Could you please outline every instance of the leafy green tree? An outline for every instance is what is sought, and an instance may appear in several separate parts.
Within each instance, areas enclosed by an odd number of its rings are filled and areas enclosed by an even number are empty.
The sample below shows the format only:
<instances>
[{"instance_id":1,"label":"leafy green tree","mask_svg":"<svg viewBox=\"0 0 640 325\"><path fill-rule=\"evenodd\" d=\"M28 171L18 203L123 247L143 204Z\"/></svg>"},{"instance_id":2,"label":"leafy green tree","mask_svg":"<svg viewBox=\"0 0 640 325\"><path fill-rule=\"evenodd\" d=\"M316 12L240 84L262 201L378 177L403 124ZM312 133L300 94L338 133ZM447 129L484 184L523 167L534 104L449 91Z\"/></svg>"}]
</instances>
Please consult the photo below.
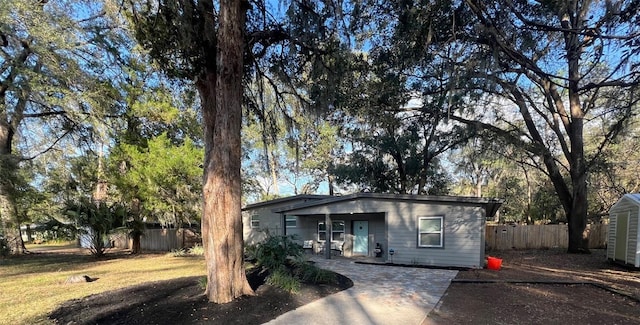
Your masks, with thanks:
<instances>
[{"instance_id":1,"label":"leafy green tree","mask_svg":"<svg viewBox=\"0 0 640 325\"><path fill-rule=\"evenodd\" d=\"M483 91L509 101L518 109L524 126L517 129L495 129L495 125L473 122L469 124L494 131L540 157L566 214L569 227L569 252L588 252L588 240L586 233L588 199L587 176L594 163L594 159L624 128L638 99L633 95L640 83L640 75L631 68L639 63L637 53L639 48L632 44L638 39L638 3L624 2L611 7L610 2L584 1L568 1L533 3L523 1L510 4L467 1L472 25L479 34L468 37L476 46L464 58L484 61L486 69L471 71L466 77L487 83ZM611 120L607 127L606 136L595 140L598 144L597 152L585 153L584 127L589 117L608 113ZM618 48L617 54L604 51L605 46ZM568 170L567 178L561 171Z\"/></svg>"},{"instance_id":2,"label":"leafy green tree","mask_svg":"<svg viewBox=\"0 0 640 325\"><path fill-rule=\"evenodd\" d=\"M121 153L114 157L114 167L120 169L112 171L120 175L113 181L121 192L131 192L124 195L132 200L136 199L140 201L141 216L150 220L158 220L161 224L179 226L184 222L198 221L200 211L201 165L203 157L202 149L194 145L193 141L187 139L180 145L172 144L166 134L162 134L147 141L147 147L121 144L114 151Z\"/></svg>"},{"instance_id":3,"label":"leafy green tree","mask_svg":"<svg viewBox=\"0 0 640 325\"><path fill-rule=\"evenodd\" d=\"M427 100L432 94L449 99L441 106L451 120L468 125L475 130L489 131L537 157L552 184L566 214L569 227L568 252L588 252L586 233L588 198L587 177L598 156L624 128L638 101L636 94L640 76L638 72L639 4L635 1L539 1L482 1L469 0L462 2L438 2L414 1L384 4L385 12L398 19L385 26L389 32L389 49L398 55L400 61L414 68L411 76ZM602 137L596 139L595 152L585 152L585 125L591 118L604 114L610 118Z\"/></svg>"},{"instance_id":4,"label":"leafy green tree","mask_svg":"<svg viewBox=\"0 0 640 325\"><path fill-rule=\"evenodd\" d=\"M160 1L131 2L131 17L135 27L137 40L170 76L192 81L198 92L202 109L205 154L204 168L202 232L207 263L207 283L206 294L211 302L226 303L242 295L253 293L244 274L241 205L241 133L244 77L260 78L268 74L283 81L290 92L300 76L317 78L329 75L325 57L340 48L329 24L337 9L326 3L291 2L285 13L273 13L265 2L259 2L253 7L245 0ZM322 91L322 87L330 84L329 80L317 82L309 93L313 95ZM321 53L315 57L309 53Z\"/></svg>"},{"instance_id":5,"label":"leafy green tree","mask_svg":"<svg viewBox=\"0 0 640 325\"><path fill-rule=\"evenodd\" d=\"M405 86L409 81L402 70L394 65L385 53L378 53L370 65L361 64L358 71L362 78L346 82L355 82L351 98L345 103L342 132L352 146L350 154L346 161L338 163L333 169L337 182L348 183L366 187L373 191L397 193L434 194L443 194L448 192L447 177L439 165L439 156L465 142L469 136L457 126L447 126L444 117L438 110L438 102L411 103L410 99L414 91Z\"/></svg>"},{"instance_id":6,"label":"leafy green tree","mask_svg":"<svg viewBox=\"0 0 640 325\"><path fill-rule=\"evenodd\" d=\"M634 117L629 122L628 128L621 133L613 143L602 151L595 159L595 163L590 171L588 180L590 188L589 195L589 218L594 222L599 222L603 216L607 216L612 205L616 203L624 194L640 192L640 180L637 176L640 172L640 142L638 142L639 131L638 118ZM589 141L591 137L601 137L605 126L608 121L603 121L605 124L597 125L587 130L587 145L590 152L594 152L595 141ZM606 115L601 118L606 119Z\"/></svg>"},{"instance_id":7,"label":"leafy green tree","mask_svg":"<svg viewBox=\"0 0 640 325\"><path fill-rule=\"evenodd\" d=\"M329 182L329 168L336 154L336 147L338 147L337 128L329 121L324 121L316 114L305 114L298 100L291 96L285 96L281 105L286 105L290 112L285 114L274 102L276 95L271 88L263 89L265 93L256 97L264 103L265 109L259 115L254 111L250 111L244 116L245 124L243 130L245 171L250 168L260 188L252 196L260 200L280 196L280 184L288 184L293 190L294 194L309 193L315 193L322 182ZM265 119L260 116L269 116Z\"/></svg>"},{"instance_id":8,"label":"leafy green tree","mask_svg":"<svg viewBox=\"0 0 640 325\"><path fill-rule=\"evenodd\" d=\"M447 175L442 173L436 151L441 149L444 153L446 145L440 148L428 147L429 141L424 139L425 130L416 125L405 127L395 120L393 122L376 127L364 127L354 130L354 148L345 164L336 164L333 170L337 183L353 184L364 190L369 190L375 192L408 194L408 193L423 194L447 194L449 190Z\"/></svg>"},{"instance_id":9,"label":"leafy green tree","mask_svg":"<svg viewBox=\"0 0 640 325\"><path fill-rule=\"evenodd\" d=\"M551 223L566 222L567 220L561 204L553 186L549 180L542 180L534 194L532 198L531 211L532 219L541 221L544 223Z\"/></svg>"},{"instance_id":10,"label":"leafy green tree","mask_svg":"<svg viewBox=\"0 0 640 325\"><path fill-rule=\"evenodd\" d=\"M450 101L447 95L423 87L428 81L420 78L421 73L438 73L445 68L442 64L427 63L421 55L431 56L420 42L430 42L435 33L417 26L423 19L433 19L435 28L442 32L438 37L446 39L450 24L444 24L448 17L435 14L425 14L422 10L429 6L449 8L445 2L416 1L390 2L363 1L353 3L353 17L350 21L350 36L356 49L342 59L342 66L346 71L336 83L337 92L340 96L336 102L343 113L335 119L341 125L340 134L345 137L346 151L350 155L343 161L339 161L333 169L339 182L350 184L376 191L423 194L442 194L448 192L448 177L439 165L440 155L463 143L469 136L461 126L450 122L444 106ZM416 21L415 31L404 30L405 25ZM441 88L446 80L440 80Z\"/></svg>"},{"instance_id":11,"label":"leafy green tree","mask_svg":"<svg viewBox=\"0 0 640 325\"><path fill-rule=\"evenodd\" d=\"M21 167L21 163L45 153L67 141L86 139L91 123L110 110L113 92L108 81L113 70L112 57L106 52L116 48L121 39L121 31L114 33L113 7L107 1L84 7L84 10L76 10L84 1L11 1L0 2L0 133L0 230L8 240L13 254L22 252L15 185L20 181L16 171Z\"/></svg>"},{"instance_id":12,"label":"leafy green tree","mask_svg":"<svg viewBox=\"0 0 640 325\"><path fill-rule=\"evenodd\" d=\"M288 147L287 169L291 175L302 176L305 180L301 188L295 188L295 194L311 194L317 192L321 183L326 182L328 186L329 195L334 195L334 177L331 173L335 160L342 152L341 146L343 145L338 137L338 127L331 121L319 121L317 117L304 119L300 124L298 135L290 142L294 145Z\"/></svg>"},{"instance_id":13,"label":"leafy green tree","mask_svg":"<svg viewBox=\"0 0 640 325\"><path fill-rule=\"evenodd\" d=\"M177 85L172 89L168 88L166 79L143 66L139 69L131 72L126 85L126 109L113 135L115 143L108 157L108 182L113 185L110 197L129 207L131 211L130 218L125 225L132 240L132 253L137 254L140 249L140 240L144 230L145 222L159 222L165 226L179 227L185 222L199 221L201 202L201 170L202 156L200 128L192 94L181 85ZM147 82L151 78L155 82Z\"/></svg>"},{"instance_id":14,"label":"leafy green tree","mask_svg":"<svg viewBox=\"0 0 640 325\"><path fill-rule=\"evenodd\" d=\"M496 216L496 221L523 221L532 224L531 211L531 198L535 183L539 174L531 165L531 159L521 152L517 148L495 138L478 136L457 150L451 153L448 159L454 167L454 172L456 179L455 194L482 197L499 197L505 199L505 203Z\"/></svg>"}]
</instances>

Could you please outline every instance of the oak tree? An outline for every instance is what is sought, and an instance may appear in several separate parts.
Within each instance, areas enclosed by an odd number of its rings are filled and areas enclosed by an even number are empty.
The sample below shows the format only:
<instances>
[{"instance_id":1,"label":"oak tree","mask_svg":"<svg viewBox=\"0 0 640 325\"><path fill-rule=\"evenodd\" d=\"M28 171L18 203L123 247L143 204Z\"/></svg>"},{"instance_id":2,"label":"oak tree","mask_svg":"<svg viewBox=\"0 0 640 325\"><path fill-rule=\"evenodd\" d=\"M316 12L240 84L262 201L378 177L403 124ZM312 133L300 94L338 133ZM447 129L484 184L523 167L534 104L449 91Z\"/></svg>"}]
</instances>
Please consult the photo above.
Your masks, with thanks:
<instances>
[{"instance_id":1,"label":"oak tree","mask_svg":"<svg viewBox=\"0 0 640 325\"><path fill-rule=\"evenodd\" d=\"M539 158L540 168L552 183L567 218L569 233L568 252L588 252L587 241L588 174L600 155L624 129L638 108L640 77L640 13L638 1L515 1L417 1L390 2L379 6L379 13L398 18L381 25L389 31L385 40L392 50L390 58L410 76L409 84L416 85L423 100L428 103L432 98L448 98L441 104L441 110L449 120L465 124L480 135L485 131L497 136ZM600 137L590 138L595 144L592 151L585 151L585 125L602 115L608 117Z\"/></svg>"},{"instance_id":2,"label":"oak tree","mask_svg":"<svg viewBox=\"0 0 640 325\"><path fill-rule=\"evenodd\" d=\"M66 141L74 140L72 135L87 136L92 123L112 107L111 87L108 81L112 57L109 53L116 45L121 37L110 27L115 25L109 13L111 9L109 0L89 7L79 13L74 11L83 1L4 1L0 2L0 81L0 231L8 240L13 253L23 252L16 202L16 185L20 182L17 171L23 162L33 159Z\"/></svg>"}]
</instances>

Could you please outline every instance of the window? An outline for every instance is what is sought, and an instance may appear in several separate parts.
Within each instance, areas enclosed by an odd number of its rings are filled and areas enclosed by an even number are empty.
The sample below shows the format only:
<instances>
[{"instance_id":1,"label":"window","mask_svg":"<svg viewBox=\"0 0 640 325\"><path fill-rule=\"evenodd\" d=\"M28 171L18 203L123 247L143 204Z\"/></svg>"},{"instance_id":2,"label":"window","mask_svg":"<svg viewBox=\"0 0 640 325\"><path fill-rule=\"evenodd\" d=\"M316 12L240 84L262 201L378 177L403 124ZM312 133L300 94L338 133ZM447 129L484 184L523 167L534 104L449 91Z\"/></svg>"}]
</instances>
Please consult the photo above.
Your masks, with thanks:
<instances>
[{"instance_id":1,"label":"window","mask_svg":"<svg viewBox=\"0 0 640 325\"><path fill-rule=\"evenodd\" d=\"M344 241L345 235L345 221L332 221L331 241ZM327 232L325 222L318 222L318 241L325 241L327 236Z\"/></svg>"},{"instance_id":2,"label":"window","mask_svg":"<svg viewBox=\"0 0 640 325\"><path fill-rule=\"evenodd\" d=\"M418 221L418 247L443 247L443 216L438 216L436 217L420 217Z\"/></svg>"},{"instance_id":3,"label":"window","mask_svg":"<svg viewBox=\"0 0 640 325\"><path fill-rule=\"evenodd\" d=\"M293 228L297 227L297 217L295 216L286 216L285 218L285 222L286 228Z\"/></svg>"},{"instance_id":4,"label":"window","mask_svg":"<svg viewBox=\"0 0 640 325\"><path fill-rule=\"evenodd\" d=\"M252 215L251 218L251 228L259 228L260 226L260 216L258 215Z\"/></svg>"}]
</instances>

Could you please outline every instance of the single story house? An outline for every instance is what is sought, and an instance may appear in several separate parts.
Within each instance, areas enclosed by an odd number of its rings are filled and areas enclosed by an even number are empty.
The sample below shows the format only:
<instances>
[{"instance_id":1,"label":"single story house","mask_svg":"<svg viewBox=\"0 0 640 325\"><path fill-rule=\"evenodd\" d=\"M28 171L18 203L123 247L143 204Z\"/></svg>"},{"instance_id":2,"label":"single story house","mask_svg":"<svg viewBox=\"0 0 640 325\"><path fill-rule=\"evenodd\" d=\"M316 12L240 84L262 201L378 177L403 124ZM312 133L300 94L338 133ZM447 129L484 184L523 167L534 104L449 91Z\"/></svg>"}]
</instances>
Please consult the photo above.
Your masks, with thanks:
<instances>
[{"instance_id":1,"label":"single story house","mask_svg":"<svg viewBox=\"0 0 640 325\"><path fill-rule=\"evenodd\" d=\"M433 266L483 268L485 258L485 220L492 218L504 201L499 199L468 197L355 193L342 196L310 195L300 195L251 204L243 208L244 239L249 244L260 242L268 233L276 235L294 235L305 247L316 253L322 253L329 259L334 252L349 257L372 257L384 262Z\"/></svg>"}]
</instances>

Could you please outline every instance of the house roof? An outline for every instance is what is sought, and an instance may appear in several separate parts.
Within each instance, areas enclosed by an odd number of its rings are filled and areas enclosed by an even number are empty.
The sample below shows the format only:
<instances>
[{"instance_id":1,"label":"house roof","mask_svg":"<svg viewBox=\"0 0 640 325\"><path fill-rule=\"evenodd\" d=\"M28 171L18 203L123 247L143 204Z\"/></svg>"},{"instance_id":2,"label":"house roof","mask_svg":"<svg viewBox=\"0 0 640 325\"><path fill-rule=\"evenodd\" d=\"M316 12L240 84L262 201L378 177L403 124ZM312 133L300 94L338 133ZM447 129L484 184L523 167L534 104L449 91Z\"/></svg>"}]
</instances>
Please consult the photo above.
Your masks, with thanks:
<instances>
[{"instance_id":1,"label":"house roof","mask_svg":"<svg viewBox=\"0 0 640 325\"><path fill-rule=\"evenodd\" d=\"M436 196L420 195L398 194L368 193L355 193L350 195L340 196L328 196L323 199L310 201L274 209L273 212L280 213L291 212L305 208L322 206L332 204L349 201L354 201L364 199L370 199L401 202L421 202L444 203L459 203L479 205L485 206L487 210L486 217L489 218L495 214L500 206L504 203L504 199L471 197L453 196Z\"/></svg>"},{"instance_id":2,"label":"house roof","mask_svg":"<svg viewBox=\"0 0 640 325\"><path fill-rule=\"evenodd\" d=\"M615 209L616 208L624 201L628 201L638 206L640 206L640 193L633 193L629 194L626 194L621 197L610 209L610 211Z\"/></svg>"},{"instance_id":3,"label":"house roof","mask_svg":"<svg viewBox=\"0 0 640 325\"><path fill-rule=\"evenodd\" d=\"M242 210L250 210L262 207L267 207L267 206L284 204L290 202L294 205L294 201L301 201L305 202L323 200L328 198L332 198L334 196L325 195L321 195L301 194L303 195L298 195L286 197L265 201L255 203L246 205Z\"/></svg>"}]
</instances>

